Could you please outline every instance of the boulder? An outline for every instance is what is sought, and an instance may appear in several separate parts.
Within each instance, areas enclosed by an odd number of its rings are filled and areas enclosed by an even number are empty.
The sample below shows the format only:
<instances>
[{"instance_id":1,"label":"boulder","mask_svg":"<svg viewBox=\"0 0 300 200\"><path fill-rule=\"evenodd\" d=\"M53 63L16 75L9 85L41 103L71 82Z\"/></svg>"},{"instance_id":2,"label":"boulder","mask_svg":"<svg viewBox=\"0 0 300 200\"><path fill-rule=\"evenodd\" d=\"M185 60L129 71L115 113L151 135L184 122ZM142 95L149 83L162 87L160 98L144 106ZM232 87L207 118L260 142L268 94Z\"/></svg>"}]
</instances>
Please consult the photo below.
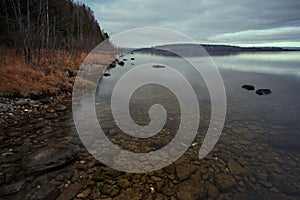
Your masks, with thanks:
<instances>
[{"instance_id":1,"label":"boulder","mask_svg":"<svg viewBox=\"0 0 300 200\"><path fill-rule=\"evenodd\" d=\"M256 94L261 95L268 95L272 93L271 89L260 89L256 91Z\"/></svg>"},{"instance_id":2,"label":"boulder","mask_svg":"<svg viewBox=\"0 0 300 200\"><path fill-rule=\"evenodd\" d=\"M251 85L243 85L242 88L248 90L255 90L255 86Z\"/></svg>"},{"instance_id":3,"label":"boulder","mask_svg":"<svg viewBox=\"0 0 300 200\"><path fill-rule=\"evenodd\" d=\"M123 66L125 65L125 62L124 61L120 61L119 63L118 61L118 65Z\"/></svg>"},{"instance_id":4,"label":"boulder","mask_svg":"<svg viewBox=\"0 0 300 200\"><path fill-rule=\"evenodd\" d=\"M105 73L104 72L103 76L107 77L112 75L109 73Z\"/></svg>"},{"instance_id":5,"label":"boulder","mask_svg":"<svg viewBox=\"0 0 300 200\"><path fill-rule=\"evenodd\" d=\"M23 166L25 170L29 173L40 172L53 169L66 164L76 158L79 150L77 146L71 145L69 146L65 144L61 144L57 143L59 144L50 144L33 153L29 154L23 158Z\"/></svg>"}]
</instances>

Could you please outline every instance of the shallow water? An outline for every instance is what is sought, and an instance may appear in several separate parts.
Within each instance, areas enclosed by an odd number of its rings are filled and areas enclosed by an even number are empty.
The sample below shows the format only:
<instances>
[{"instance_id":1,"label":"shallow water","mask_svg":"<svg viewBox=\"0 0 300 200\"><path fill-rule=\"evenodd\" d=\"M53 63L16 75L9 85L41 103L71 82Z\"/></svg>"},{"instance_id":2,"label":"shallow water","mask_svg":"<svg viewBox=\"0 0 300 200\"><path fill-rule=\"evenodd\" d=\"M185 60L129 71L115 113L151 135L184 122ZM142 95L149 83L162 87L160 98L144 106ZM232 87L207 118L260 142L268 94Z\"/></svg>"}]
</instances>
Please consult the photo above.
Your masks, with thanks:
<instances>
[{"instance_id":1,"label":"shallow water","mask_svg":"<svg viewBox=\"0 0 300 200\"><path fill-rule=\"evenodd\" d=\"M236 198L258 198L271 199L275 196L293 199L299 198L300 182L299 176L300 168L299 156L300 148L300 127L299 123L300 117L300 54L293 52L285 52L283 53L271 53L243 54L232 56L211 57L222 74L227 96L227 112L226 121L219 141L212 151L205 159L199 160L197 155L208 127L211 113L211 106L208 90L203 80L191 65L181 58L166 57L142 54L126 55L125 58L135 57L135 61L127 62L124 67L118 67L110 70L111 76L103 78L98 87L96 99L98 117L100 124L113 119L110 108L110 97L113 88L122 75L137 66L147 63L158 63L162 65L169 66L177 70L188 79L197 95L201 111L199 128L192 147L182 156L197 168L196 172L188 178L198 175L204 184L216 186L221 194ZM148 140L135 138L127 135L114 124L106 133L115 144L123 148L136 152L147 152L151 150L158 150L168 143L177 132L180 121L180 108L176 97L168 89L155 84L149 84L138 89L133 95L130 101L130 113L135 123L145 126L151 121L148 115L150 106L157 103L163 105L167 111L168 117L165 125L161 132ZM255 85L255 89L268 88L272 89L272 95L260 96L253 91L248 91L240 87L245 84ZM222 188L220 178L223 173L233 178L234 184L228 188ZM176 80L167 74L163 77L176 84ZM191 58L196 62L201 63L201 58ZM154 67L157 71L164 67ZM113 132L119 134L109 134Z\"/></svg>"}]
</instances>

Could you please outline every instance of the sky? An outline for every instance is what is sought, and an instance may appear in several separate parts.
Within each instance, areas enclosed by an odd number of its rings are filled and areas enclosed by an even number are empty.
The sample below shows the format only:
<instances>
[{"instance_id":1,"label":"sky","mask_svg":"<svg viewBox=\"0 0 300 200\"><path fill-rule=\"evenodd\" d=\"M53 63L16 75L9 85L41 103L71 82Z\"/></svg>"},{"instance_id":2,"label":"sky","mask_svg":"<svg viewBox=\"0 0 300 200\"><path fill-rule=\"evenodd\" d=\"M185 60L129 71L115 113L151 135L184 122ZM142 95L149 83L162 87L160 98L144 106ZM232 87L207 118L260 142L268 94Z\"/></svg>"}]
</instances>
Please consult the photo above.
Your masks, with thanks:
<instances>
[{"instance_id":1,"label":"sky","mask_svg":"<svg viewBox=\"0 0 300 200\"><path fill-rule=\"evenodd\" d=\"M131 29L145 27L160 27L175 30L187 35L202 44L225 44L245 46L268 46L291 47L300 47L300 0L269 0L269 1L255 0L159 0L81 0L81 2L89 6L94 12L95 17L101 26L110 36Z\"/></svg>"}]
</instances>

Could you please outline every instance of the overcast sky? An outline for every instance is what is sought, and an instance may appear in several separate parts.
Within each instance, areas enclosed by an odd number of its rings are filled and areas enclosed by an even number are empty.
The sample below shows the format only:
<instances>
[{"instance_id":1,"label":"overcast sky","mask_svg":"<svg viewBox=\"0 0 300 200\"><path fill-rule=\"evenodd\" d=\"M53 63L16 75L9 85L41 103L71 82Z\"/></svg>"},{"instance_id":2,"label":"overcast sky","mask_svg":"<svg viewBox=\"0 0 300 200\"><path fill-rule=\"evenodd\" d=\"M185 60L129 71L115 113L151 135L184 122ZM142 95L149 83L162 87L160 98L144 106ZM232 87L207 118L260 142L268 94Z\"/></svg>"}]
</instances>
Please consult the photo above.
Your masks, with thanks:
<instances>
[{"instance_id":1,"label":"overcast sky","mask_svg":"<svg viewBox=\"0 0 300 200\"><path fill-rule=\"evenodd\" d=\"M267 1L257 0L163 0L80 0L84 3L91 7L102 29L103 29L111 35L119 33L130 29L144 27L159 27L171 29L181 32L201 43L224 44L229 44L247 46L295 46L300 47L300 0L271 0Z\"/></svg>"}]
</instances>

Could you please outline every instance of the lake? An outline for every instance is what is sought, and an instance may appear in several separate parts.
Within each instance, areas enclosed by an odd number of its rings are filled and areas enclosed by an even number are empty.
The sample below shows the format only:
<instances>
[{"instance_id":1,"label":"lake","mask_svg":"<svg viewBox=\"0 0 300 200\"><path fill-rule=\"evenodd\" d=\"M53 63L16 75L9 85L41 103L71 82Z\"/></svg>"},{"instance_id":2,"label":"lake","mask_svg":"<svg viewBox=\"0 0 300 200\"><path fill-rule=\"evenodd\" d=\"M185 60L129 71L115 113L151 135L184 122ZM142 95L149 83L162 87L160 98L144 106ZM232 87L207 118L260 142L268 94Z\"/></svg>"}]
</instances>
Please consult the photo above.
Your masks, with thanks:
<instances>
[{"instance_id":1,"label":"lake","mask_svg":"<svg viewBox=\"0 0 300 200\"><path fill-rule=\"evenodd\" d=\"M148 125L151 121L148 114L150 107L155 104L160 104L166 109L167 119L162 129L155 135L149 138L137 138L123 132L116 124L113 119L111 107L111 97L113 89L120 78L131 70L146 63L151 71L155 63L161 64L153 68L166 80L173 85L178 84L178 80L169 74L167 66L177 71L187 79L195 92L198 100L200 111L199 117L200 121L196 136L187 151L174 163L160 170L155 170L153 176L165 177L165 182L170 186L164 189L155 187L156 191L168 197L176 195L186 197L180 189L190 191L191 194L200 195L201 191L195 191L183 183L198 184L206 189L201 194L213 198L219 197L233 199L296 199L300 197L300 164L299 160L300 146L300 52L269 52L267 53L247 53L228 56L213 56L212 60L220 71L224 82L227 99L227 106L226 119L222 133L216 145L204 159L198 159L199 150L209 126L211 114L211 102L208 90L204 80L186 60L176 57L168 57L145 54L128 54L118 59L125 59L125 66L118 66L108 71L108 75L103 77L98 86L96 96L96 110L99 122L105 133L116 146L133 152L142 153L159 150L169 143L175 136L179 127L181 116L180 104L174 93L167 88L154 83L147 84L137 89L130 98L129 108L131 118L137 125L144 126ZM268 95L256 95L256 89L271 89L272 93ZM255 85L255 90L245 90L241 86L245 84ZM204 58L189 58L200 65ZM160 157L171 157L171 153L161 154ZM125 88L131 82L127 80L123 83ZM153 163L148 163L150 170ZM174 190L168 195L168 190ZM136 73L137 78L142 74ZM119 98L126 94L119 94Z\"/></svg>"}]
</instances>

